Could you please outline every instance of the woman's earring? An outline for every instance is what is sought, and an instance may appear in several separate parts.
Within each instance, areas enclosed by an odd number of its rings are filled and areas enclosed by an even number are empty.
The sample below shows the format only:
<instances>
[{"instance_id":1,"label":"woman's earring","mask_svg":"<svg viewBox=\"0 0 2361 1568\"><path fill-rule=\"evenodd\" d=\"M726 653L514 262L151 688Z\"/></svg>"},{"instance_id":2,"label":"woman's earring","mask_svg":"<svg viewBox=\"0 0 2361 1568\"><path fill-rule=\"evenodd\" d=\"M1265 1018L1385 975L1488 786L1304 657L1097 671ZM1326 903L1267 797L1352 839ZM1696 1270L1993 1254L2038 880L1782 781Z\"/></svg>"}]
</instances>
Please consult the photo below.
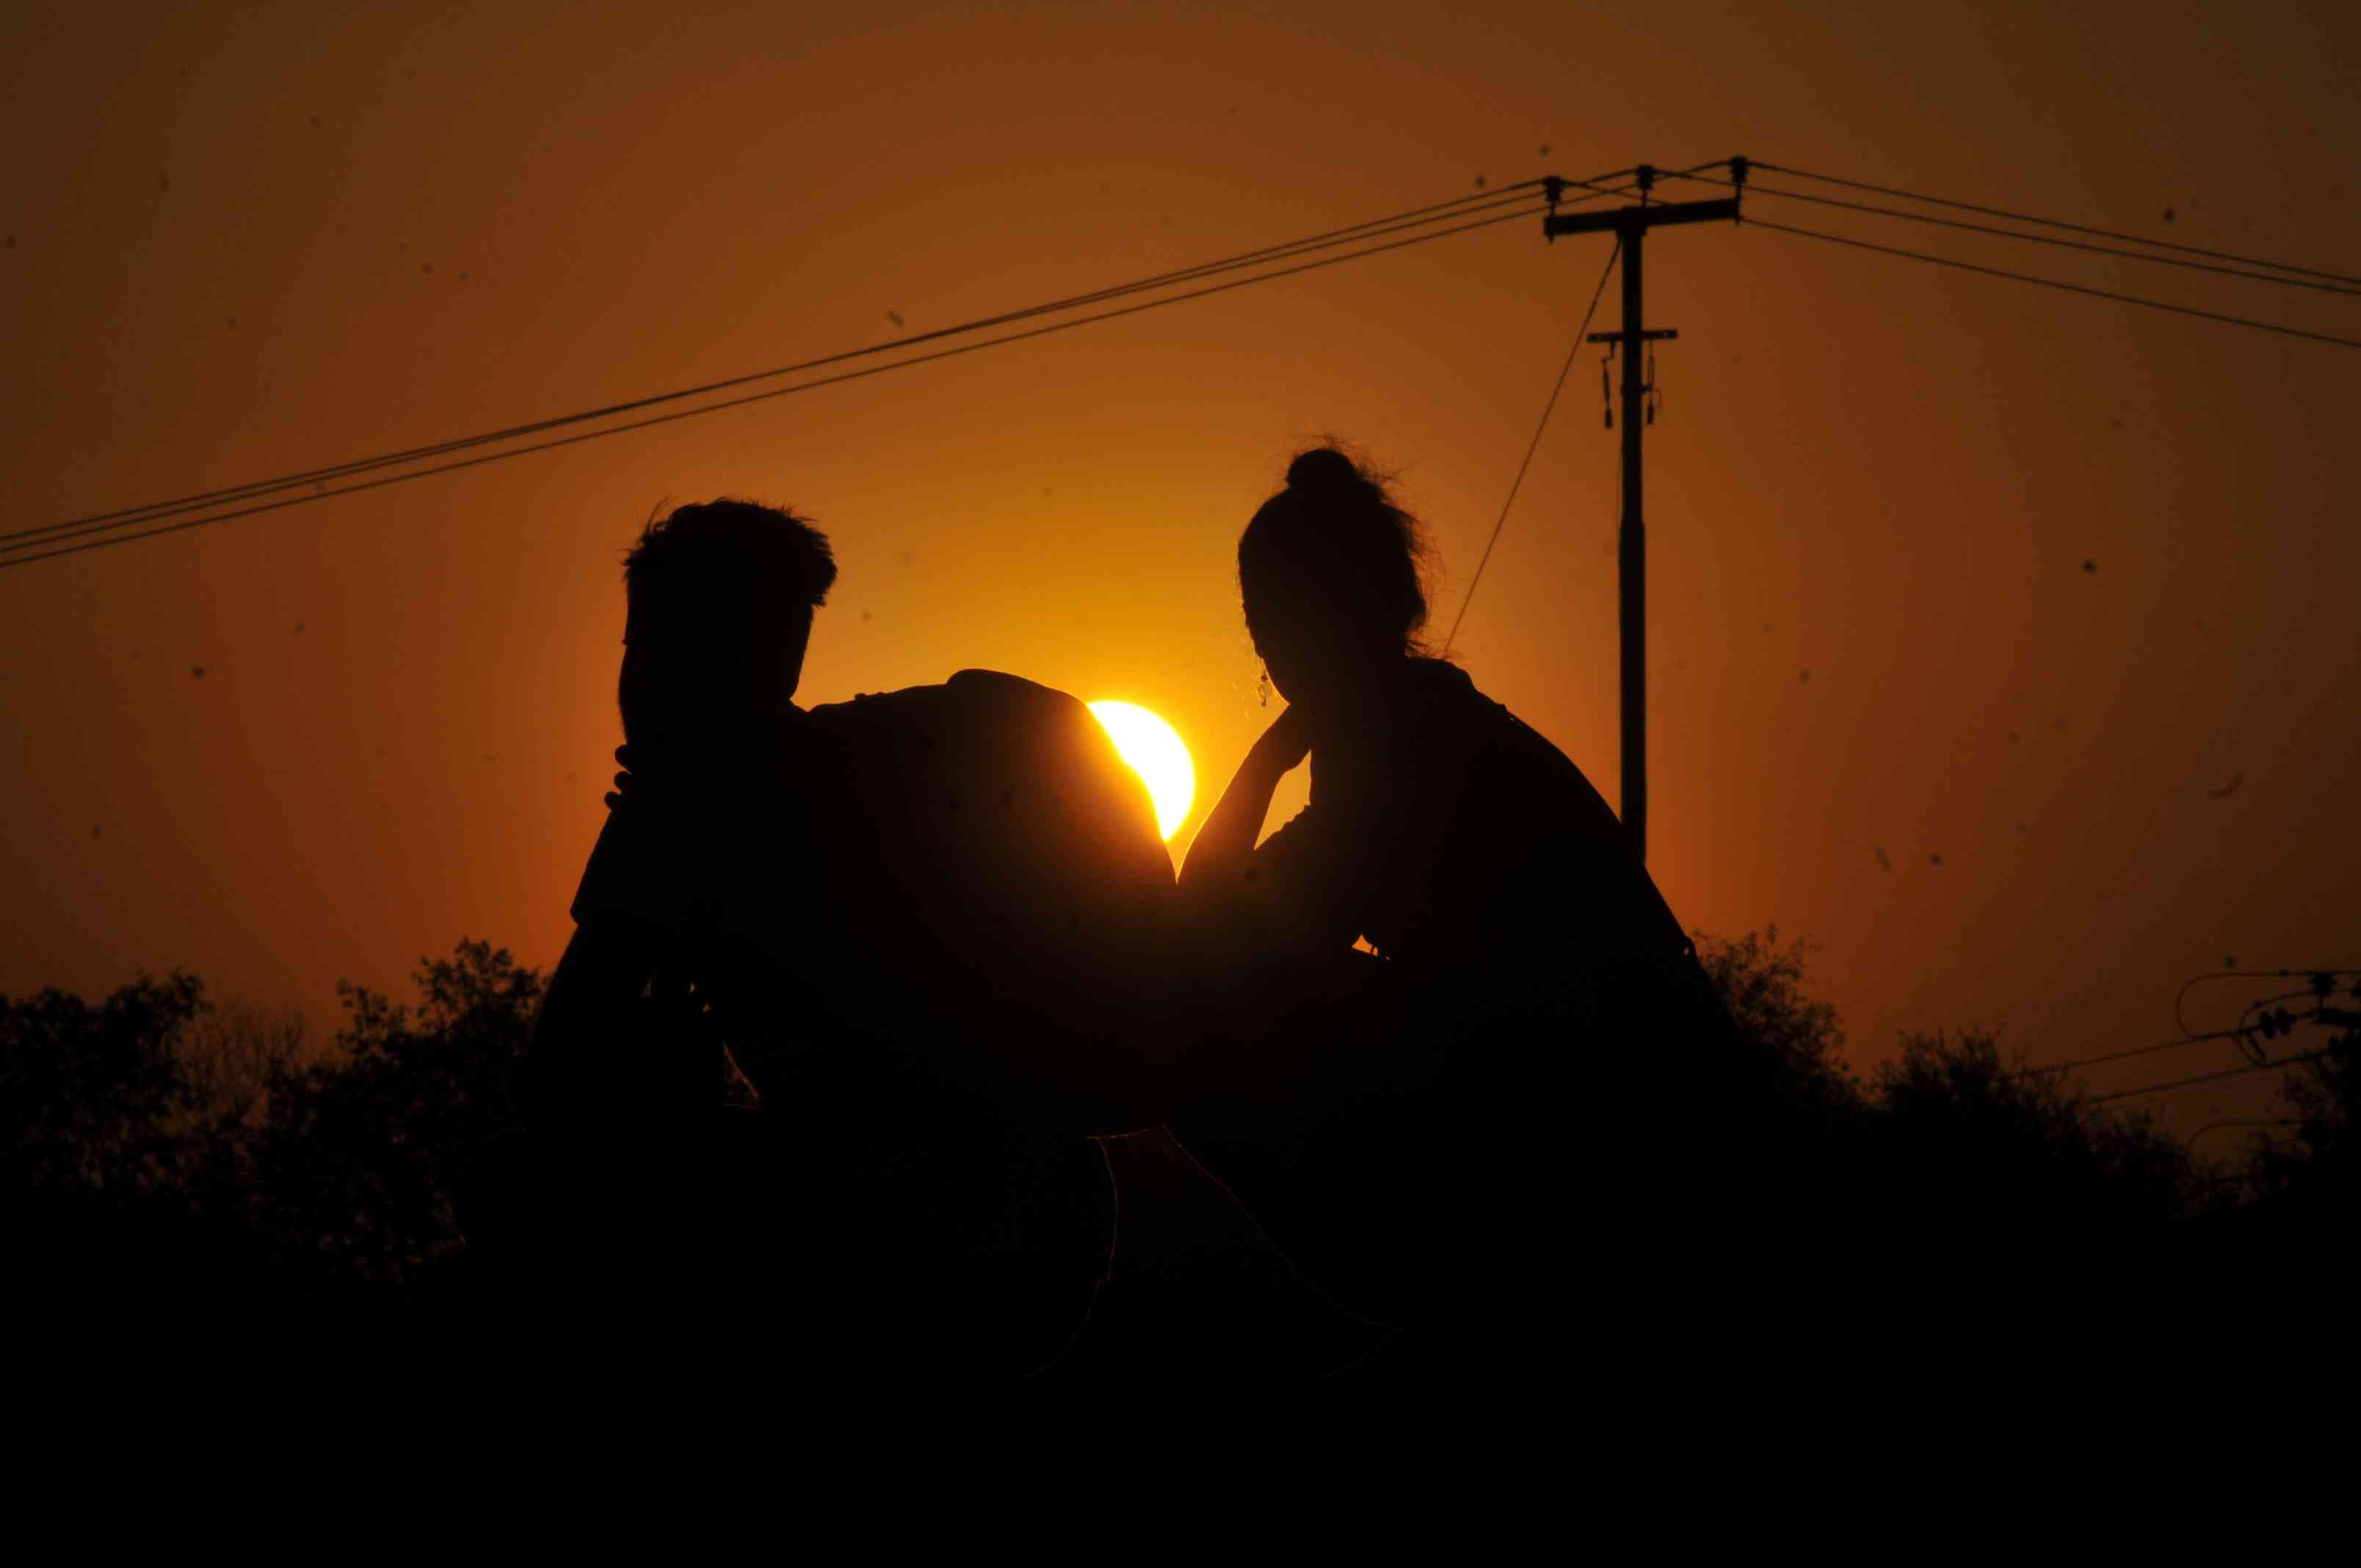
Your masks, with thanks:
<instances>
[{"instance_id":1,"label":"woman's earring","mask_svg":"<svg viewBox=\"0 0 2361 1568\"><path fill-rule=\"evenodd\" d=\"M1262 671L1257 685L1257 690L1260 706L1268 707L1273 690L1267 666Z\"/></svg>"}]
</instances>

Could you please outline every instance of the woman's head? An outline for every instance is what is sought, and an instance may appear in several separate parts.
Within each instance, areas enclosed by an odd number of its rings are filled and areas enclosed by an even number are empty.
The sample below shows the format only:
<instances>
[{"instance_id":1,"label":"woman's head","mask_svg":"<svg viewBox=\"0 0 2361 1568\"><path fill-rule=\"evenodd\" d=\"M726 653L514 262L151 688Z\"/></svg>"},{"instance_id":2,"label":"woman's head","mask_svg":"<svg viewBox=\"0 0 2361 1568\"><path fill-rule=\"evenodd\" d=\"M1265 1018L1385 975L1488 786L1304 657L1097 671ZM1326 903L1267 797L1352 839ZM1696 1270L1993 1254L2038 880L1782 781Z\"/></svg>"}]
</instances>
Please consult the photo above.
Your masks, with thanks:
<instances>
[{"instance_id":1,"label":"woman's head","mask_svg":"<svg viewBox=\"0 0 2361 1568\"><path fill-rule=\"evenodd\" d=\"M1333 445L1303 451L1289 466L1285 487L1258 508L1238 542L1239 576L1247 629L1275 683L1291 702L1323 705L1418 652L1417 637L1428 615L1420 571L1425 550L1417 521L1390 501L1384 481Z\"/></svg>"}]
</instances>

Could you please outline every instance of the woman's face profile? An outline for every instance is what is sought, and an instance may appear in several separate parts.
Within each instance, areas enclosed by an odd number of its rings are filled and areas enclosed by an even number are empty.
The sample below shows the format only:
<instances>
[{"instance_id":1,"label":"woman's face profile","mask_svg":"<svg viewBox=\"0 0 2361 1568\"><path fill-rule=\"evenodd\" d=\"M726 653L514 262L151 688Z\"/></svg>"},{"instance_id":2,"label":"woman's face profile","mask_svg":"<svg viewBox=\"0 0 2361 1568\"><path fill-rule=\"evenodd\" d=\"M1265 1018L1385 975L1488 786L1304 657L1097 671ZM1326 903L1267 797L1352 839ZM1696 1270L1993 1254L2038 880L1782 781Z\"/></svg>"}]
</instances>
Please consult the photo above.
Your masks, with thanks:
<instances>
[{"instance_id":1,"label":"woman's face profile","mask_svg":"<svg viewBox=\"0 0 2361 1568\"><path fill-rule=\"evenodd\" d=\"M1277 693L1289 703L1316 713L1332 707L1334 699L1350 679L1336 635L1302 601L1249 590L1246 596L1246 618L1250 638Z\"/></svg>"}]
</instances>

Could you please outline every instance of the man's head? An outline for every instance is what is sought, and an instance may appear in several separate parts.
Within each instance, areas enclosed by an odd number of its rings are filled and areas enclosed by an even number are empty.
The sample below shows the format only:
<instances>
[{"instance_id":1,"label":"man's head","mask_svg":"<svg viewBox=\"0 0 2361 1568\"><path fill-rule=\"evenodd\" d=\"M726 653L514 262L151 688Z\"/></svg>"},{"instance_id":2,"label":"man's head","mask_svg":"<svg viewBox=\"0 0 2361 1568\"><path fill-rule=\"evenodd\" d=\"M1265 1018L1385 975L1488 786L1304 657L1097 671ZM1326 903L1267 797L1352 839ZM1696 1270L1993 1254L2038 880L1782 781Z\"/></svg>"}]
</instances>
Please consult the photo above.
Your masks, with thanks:
<instances>
[{"instance_id":1,"label":"man's head","mask_svg":"<svg viewBox=\"0 0 2361 1568\"><path fill-rule=\"evenodd\" d=\"M627 740L641 741L661 732L682 736L731 729L785 712L797 687L814 616L837 576L827 537L788 510L731 499L680 507L647 526L623 564L629 612L619 696Z\"/></svg>"}]
</instances>

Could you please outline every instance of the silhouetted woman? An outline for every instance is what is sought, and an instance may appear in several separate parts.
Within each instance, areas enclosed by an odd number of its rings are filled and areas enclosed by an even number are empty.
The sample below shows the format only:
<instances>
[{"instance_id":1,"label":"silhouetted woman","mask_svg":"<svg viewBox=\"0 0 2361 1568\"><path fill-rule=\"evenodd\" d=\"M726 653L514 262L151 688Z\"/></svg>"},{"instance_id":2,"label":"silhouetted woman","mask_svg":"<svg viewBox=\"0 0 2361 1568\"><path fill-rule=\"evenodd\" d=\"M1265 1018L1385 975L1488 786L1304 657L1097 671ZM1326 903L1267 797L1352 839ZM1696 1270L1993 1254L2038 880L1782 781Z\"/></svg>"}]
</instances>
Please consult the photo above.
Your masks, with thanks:
<instances>
[{"instance_id":1,"label":"silhouetted woman","mask_svg":"<svg viewBox=\"0 0 2361 1568\"><path fill-rule=\"evenodd\" d=\"M1411 1330L1401 1342L1430 1361L1486 1348L1528 1357L1561 1326L1661 1270L1671 1236L1690 1236L1742 1107L1765 1083L1740 1051L1687 939L1609 808L1572 761L1418 642L1426 617L1419 528L1375 477L1336 449L1303 452L1240 537L1239 576L1248 632L1286 707L1255 745L1191 846L1180 882L1206 956L1222 1046L1201 1065L1193 1103L1171 1120L1176 1135L1228 1183L1312 1278L1353 1308ZM1255 843L1279 778L1310 757L1311 804L1257 848Z\"/></svg>"}]
</instances>

